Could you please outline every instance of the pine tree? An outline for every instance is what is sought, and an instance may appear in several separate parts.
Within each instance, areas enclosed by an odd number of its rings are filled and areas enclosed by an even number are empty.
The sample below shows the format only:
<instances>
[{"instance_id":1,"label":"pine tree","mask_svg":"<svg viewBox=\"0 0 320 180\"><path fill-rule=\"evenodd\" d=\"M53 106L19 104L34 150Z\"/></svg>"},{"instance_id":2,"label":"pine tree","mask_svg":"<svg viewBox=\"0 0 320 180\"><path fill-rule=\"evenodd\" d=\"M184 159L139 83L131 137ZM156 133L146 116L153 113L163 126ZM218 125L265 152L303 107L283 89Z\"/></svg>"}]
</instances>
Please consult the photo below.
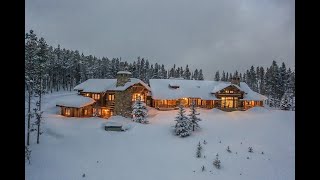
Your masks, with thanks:
<instances>
[{"instance_id":1,"label":"pine tree","mask_svg":"<svg viewBox=\"0 0 320 180\"><path fill-rule=\"evenodd\" d=\"M146 124L147 122L148 124L148 121L146 117L147 117L147 111L146 104L142 102L140 97L139 96L132 107L133 109L132 113L133 117L133 121Z\"/></svg>"},{"instance_id":2,"label":"pine tree","mask_svg":"<svg viewBox=\"0 0 320 180\"><path fill-rule=\"evenodd\" d=\"M31 32L27 33L25 39L26 39L25 48L25 88L27 92L28 99L27 112L27 145L31 144L30 143L31 120L32 116L31 107L32 98L34 94L35 88L35 83L36 75L35 64L36 60L38 57L38 50L39 52L38 45L38 41L36 36L32 30L29 31Z\"/></svg>"},{"instance_id":3,"label":"pine tree","mask_svg":"<svg viewBox=\"0 0 320 180\"><path fill-rule=\"evenodd\" d=\"M218 70L215 75L214 81L215 80L216 81L220 81L220 74ZM223 72L224 72L224 71L223 70ZM222 80L221 79L221 81L222 81Z\"/></svg>"},{"instance_id":4,"label":"pine tree","mask_svg":"<svg viewBox=\"0 0 320 180\"><path fill-rule=\"evenodd\" d=\"M196 116L201 114L199 113L197 113L196 106L195 107L195 103L193 100L190 107L190 114L188 115L189 117L190 122L192 127L192 131L196 130L194 129L196 128L200 128L199 124L197 123L202 120Z\"/></svg>"},{"instance_id":5,"label":"pine tree","mask_svg":"<svg viewBox=\"0 0 320 180\"><path fill-rule=\"evenodd\" d=\"M195 80L198 80L199 76L199 74L198 69L196 69L193 74L193 78L191 79Z\"/></svg>"},{"instance_id":6,"label":"pine tree","mask_svg":"<svg viewBox=\"0 0 320 180\"><path fill-rule=\"evenodd\" d=\"M224 71L222 72L222 76L220 80L222 81L226 81L226 75ZM219 71L218 70L218 72L219 72ZM216 72L216 74L217 74L217 73Z\"/></svg>"},{"instance_id":7,"label":"pine tree","mask_svg":"<svg viewBox=\"0 0 320 180\"><path fill-rule=\"evenodd\" d=\"M204 80L204 75L203 77L202 69L199 70L198 80Z\"/></svg>"},{"instance_id":8,"label":"pine tree","mask_svg":"<svg viewBox=\"0 0 320 180\"><path fill-rule=\"evenodd\" d=\"M191 125L190 121L185 115L185 110L183 106L181 105L180 104L178 114L176 118L175 119L176 123L175 127L175 131L176 135L183 137L189 136L191 133Z\"/></svg>"},{"instance_id":9,"label":"pine tree","mask_svg":"<svg viewBox=\"0 0 320 180\"><path fill-rule=\"evenodd\" d=\"M184 79L190 80L191 78L191 73L189 69L188 65L186 65L186 68L184 72Z\"/></svg>"},{"instance_id":10,"label":"pine tree","mask_svg":"<svg viewBox=\"0 0 320 180\"><path fill-rule=\"evenodd\" d=\"M219 160L219 156L217 153L216 158L213 163L214 166L218 169L222 168L221 167L221 161Z\"/></svg>"},{"instance_id":11,"label":"pine tree","mask_svg":"<svg viewBox=\"0 0 320 180\"><path fill-rule=\"evenodd\" d=\"M281 100L280 105L280 109L283 110L291 110L293 105L292 104L293 100L292 97L293 99L293 94L288 92L284 94Z\"/></svg>"}]
</instances>

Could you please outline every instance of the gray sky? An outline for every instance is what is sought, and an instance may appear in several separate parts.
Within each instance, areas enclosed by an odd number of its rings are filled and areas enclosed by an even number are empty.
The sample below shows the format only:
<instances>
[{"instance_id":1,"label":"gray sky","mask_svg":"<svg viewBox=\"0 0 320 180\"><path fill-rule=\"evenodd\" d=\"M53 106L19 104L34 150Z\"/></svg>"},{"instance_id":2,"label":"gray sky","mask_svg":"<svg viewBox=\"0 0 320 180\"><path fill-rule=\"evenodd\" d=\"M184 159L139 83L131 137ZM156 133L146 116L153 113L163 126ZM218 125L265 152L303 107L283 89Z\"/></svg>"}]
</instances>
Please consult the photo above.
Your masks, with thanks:
<instances>
[{"instance_id":1,"label":"gray sky","mask_svg":"<svg viewBox=\"0 0 320 180\"><path fill-rule=\"evenodd\" d=\"M266 67L271 65L272 60L279 62L285 62L287 66L294 68L295 50L295 4L294 0L26 0L26 31L33 29L38 36L44 37L49 45L57 46L58 43L64 48L78 50L86 55L104 56L109 58L118 57L131 62L139 56L148 58L151 63L164 63L167 68L174 64L184 67L187 63L191 69L202 68L206 79L212 79L216 70L232 72L236 70L241 72L253 65Z\"/></svg>"}]
</instances>

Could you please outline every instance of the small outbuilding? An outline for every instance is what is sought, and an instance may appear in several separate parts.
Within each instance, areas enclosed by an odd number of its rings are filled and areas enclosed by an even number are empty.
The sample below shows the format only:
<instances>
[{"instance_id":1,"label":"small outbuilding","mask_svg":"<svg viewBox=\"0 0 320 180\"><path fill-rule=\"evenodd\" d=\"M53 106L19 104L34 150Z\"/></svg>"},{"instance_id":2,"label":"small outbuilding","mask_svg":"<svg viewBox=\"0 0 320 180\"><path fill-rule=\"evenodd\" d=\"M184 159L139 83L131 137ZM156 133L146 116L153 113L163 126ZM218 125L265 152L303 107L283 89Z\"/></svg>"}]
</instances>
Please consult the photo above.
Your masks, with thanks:
<instances>
[{"instance_id":1,"label":"small outbuilding","mask_svg":"<svg viewBox=\"0 0 320 180\"><path fill-rule=\"evenodd\" d=\"M93 115L93 106L96 101L94 99L74 94L76 95L67 96L60 99L56 102L56 106L60 107L61 109L60 114L64 116L73 117L92 117Z\"/></svg>"}]
</instances>

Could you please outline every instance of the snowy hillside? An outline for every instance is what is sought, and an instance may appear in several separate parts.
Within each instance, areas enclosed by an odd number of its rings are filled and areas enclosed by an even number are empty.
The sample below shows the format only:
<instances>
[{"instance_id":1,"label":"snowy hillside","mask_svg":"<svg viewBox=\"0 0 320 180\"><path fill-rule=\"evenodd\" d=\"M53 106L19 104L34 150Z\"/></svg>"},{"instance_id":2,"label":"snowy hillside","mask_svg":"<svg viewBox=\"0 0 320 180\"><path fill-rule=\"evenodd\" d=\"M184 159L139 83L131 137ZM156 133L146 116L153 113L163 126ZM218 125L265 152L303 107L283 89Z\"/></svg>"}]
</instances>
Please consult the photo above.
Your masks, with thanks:
<instances>
[{"instance_id":1,"label":"snowy hillside","mask_svg":"<svg viewBox=\"0 0 320 180\"><path fill-rule=\"evenodd\" d=\"M150 108L148 115L149 124L134 123L130 120L117 116L107 120L99 118L68 118L58 115L59 109L55 105L59 98L68 96L73 93L57 93L44 96L44 122L40 145L36 144L34 137L30 146L32 151L31 164L26 164L26 180L71 180L76 179L99 180L103 179L116 180L165 180L192 180L197 179L202 180L217 179L222 180L226 179L235 180L267 180L294 179L295 175L295 117L292 111L269 110L264 108L254 108L244 112L225 112L215 109L211 110L199 109L201 121L199 123L201 129L192 133L190 137L182 138L174 135L174 121L177 111L158 111ZM102 125L110 120L123 122L129 129L123 132L108 132L103 129ZM221 169L216 169L212 163L218 152L221 163ZM202 157L197 159L196 154L197 145L200 140L202 147ZM248 152L248 147L253 147L253 153ZM230 146L231 153L226 151L227 146ZM200 170L204 164L205 172ZM204 139L208 144L203 144Z\"/></svg>"}]
</instances>

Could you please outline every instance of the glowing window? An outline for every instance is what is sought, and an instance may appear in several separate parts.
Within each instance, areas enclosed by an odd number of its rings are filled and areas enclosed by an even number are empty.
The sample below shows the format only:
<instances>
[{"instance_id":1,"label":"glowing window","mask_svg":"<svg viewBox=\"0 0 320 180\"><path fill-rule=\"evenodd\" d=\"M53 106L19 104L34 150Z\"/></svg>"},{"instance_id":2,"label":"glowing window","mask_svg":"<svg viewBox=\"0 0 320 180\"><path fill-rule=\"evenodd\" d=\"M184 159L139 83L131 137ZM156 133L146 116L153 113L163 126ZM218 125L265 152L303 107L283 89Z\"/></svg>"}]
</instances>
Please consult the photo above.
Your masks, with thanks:
<instances>
[{"instance_id":1,"label":"glowing window","mask_svg":"<svg viewBox=\"0 0 320 180\"><path fill-rule=\"evenodd\" d=\"M99 100L100 98L100 94L92 94L92 98L96 100Z\"/></svg>"},{"instance_id":2,"label":"glowing window","mask_svg":"<svg viewBox=\"0 0 320 180\"><path fill-rule=\"evenodd\" d=\"M140 96L140 100L144 102L145 100L144 95L139 93L133 93L132 97L132 101L136 101Z\"/></svg>"},{"instance_id":3,"label":"glowing window","mask_svg":"<svg viewBox=\"0 0 320 180\"><path fill-rule=\"evenodd\" d=\"M113 94L109 94L108 97L109 102L110 101L114 101L115 95Z\"/></svg>"},{"instance_id":4,"label":"glowing window","mask_svg":"<svg viewBox=\"0 0 320 180\"><path fill-rule=\"evenodd\" d=\"M71 113L69 108L66 108L65 111L65 115L70 116Z\"/></svg>"}]
</instances>

